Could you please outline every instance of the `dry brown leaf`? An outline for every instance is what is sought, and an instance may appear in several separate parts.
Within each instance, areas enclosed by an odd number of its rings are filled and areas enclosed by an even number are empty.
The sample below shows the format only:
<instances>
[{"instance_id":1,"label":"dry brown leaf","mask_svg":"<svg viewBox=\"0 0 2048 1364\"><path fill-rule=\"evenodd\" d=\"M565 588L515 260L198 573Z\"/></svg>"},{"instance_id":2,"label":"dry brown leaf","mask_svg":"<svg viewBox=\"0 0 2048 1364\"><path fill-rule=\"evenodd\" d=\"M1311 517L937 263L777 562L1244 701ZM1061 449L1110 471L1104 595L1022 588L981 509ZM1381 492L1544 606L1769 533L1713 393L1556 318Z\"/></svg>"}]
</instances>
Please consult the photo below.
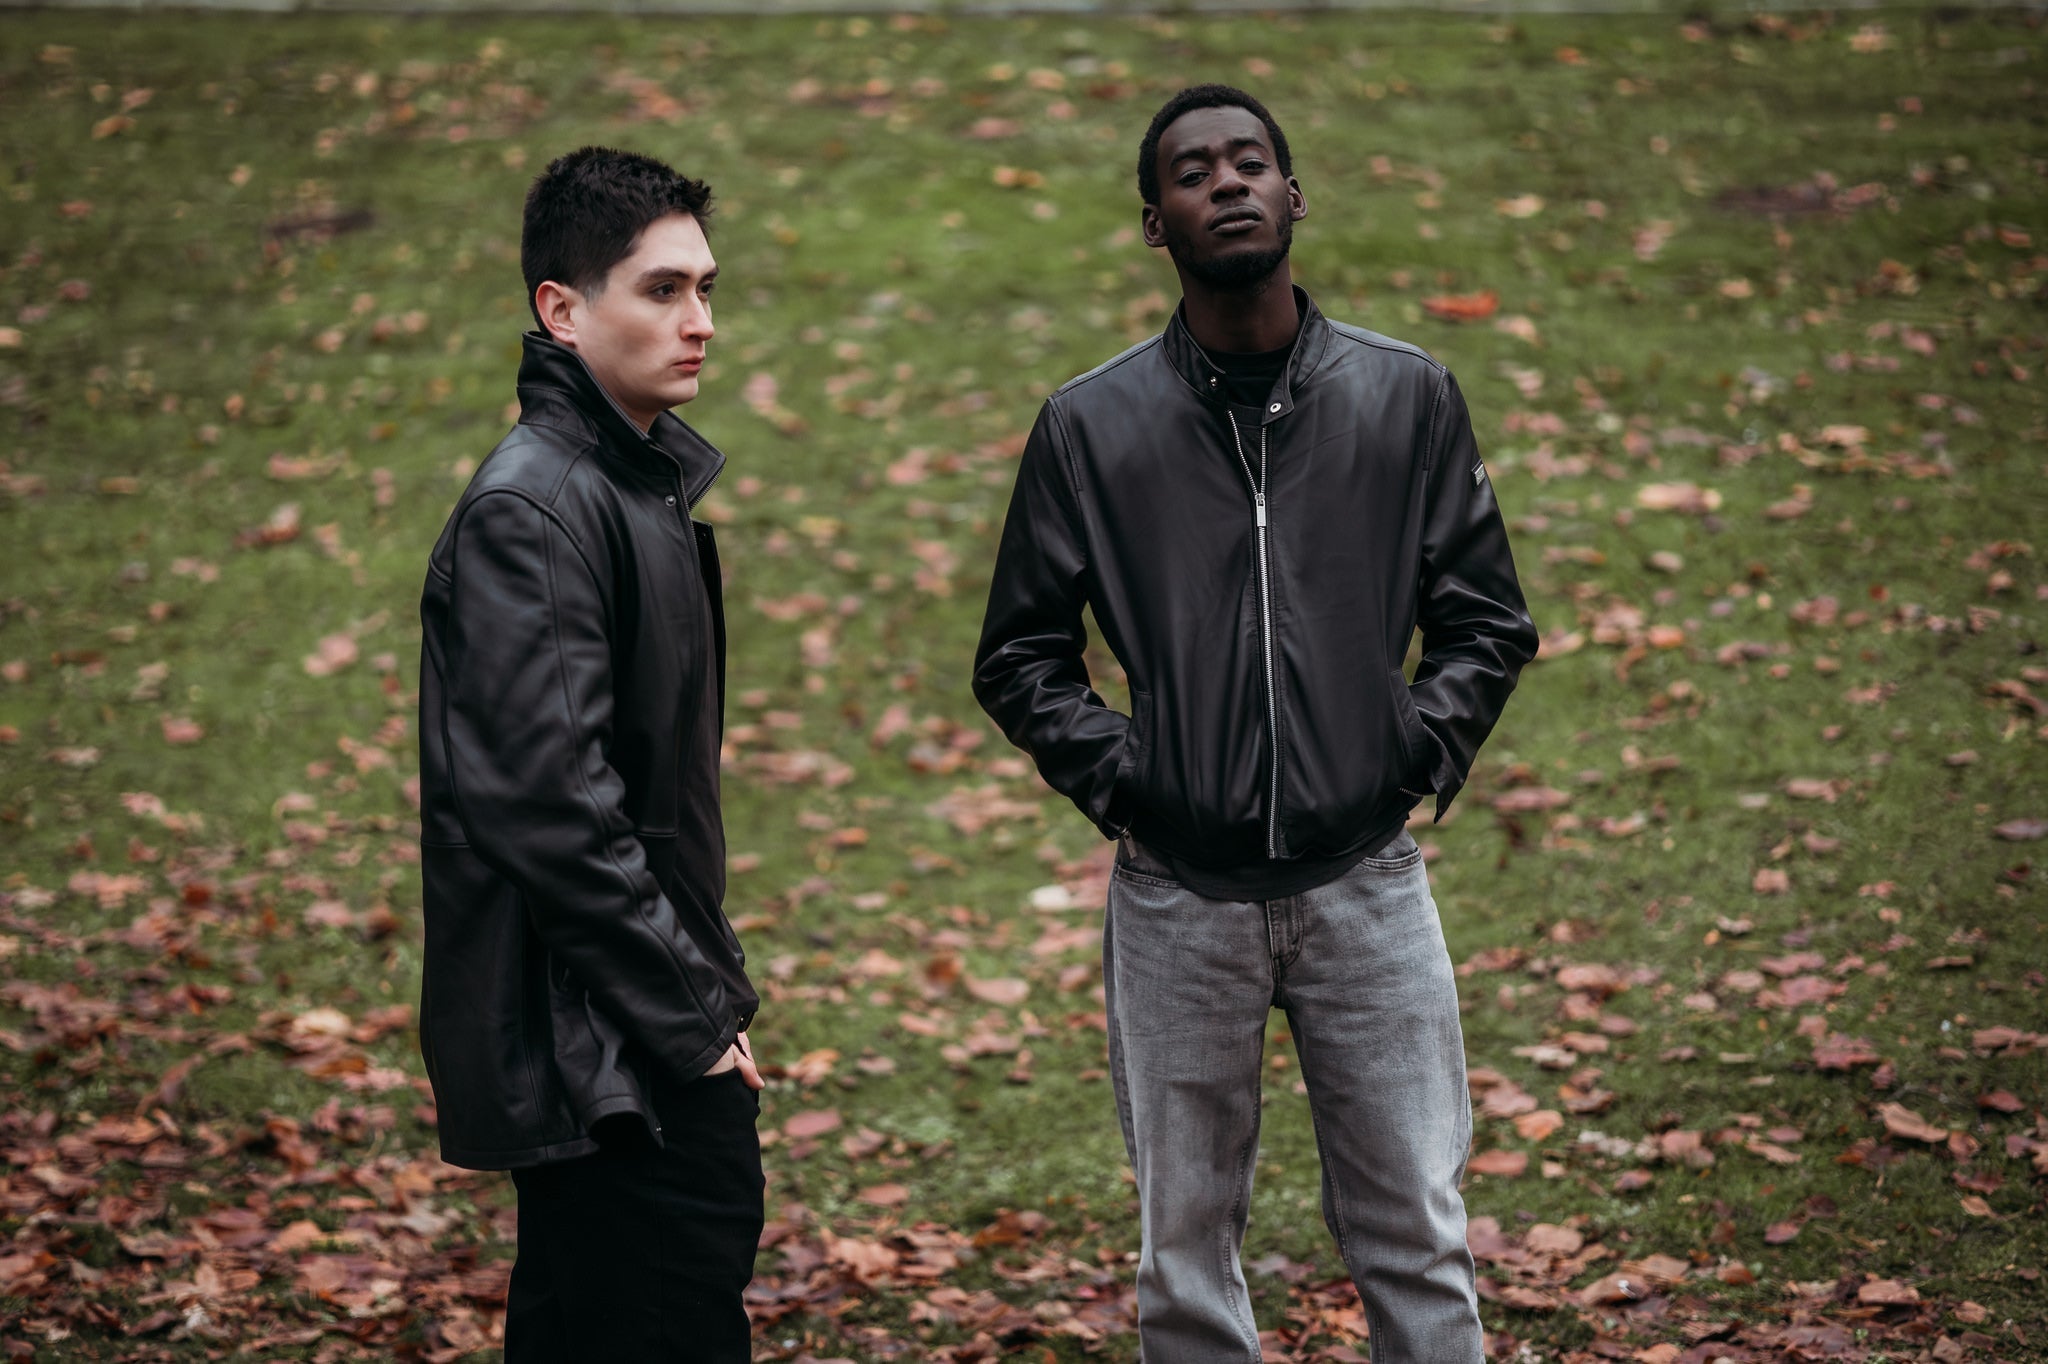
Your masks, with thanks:
<instances>
[{"instance_id":1,"label":"dry brown leaf","mask_svg":"<svg viewBox=\"0 0 2048 1364\"><path fill-rule=\"evenodd\" d=\"M1904 1105L1893 1102L1880 1104L1878 1111L1888 1133L1894 1136L1933 1144L1947 1140L1949 1133L1947 1129L1937 1127Z\"/></svg>"},{"instance_id":2,"label":"dry brown leaf","mask_svg":"<svg viewBox=\"0 0 2048 1364\"><path fill-rule=\"evenodd\" d=\"M1525 1152L1496 1149L1476 1154L1470 1158L1467 1167L1469 1173L1513 1178L1523 1175L1527 1170L1529 1158Z\"/></svg>"}]
</instances>

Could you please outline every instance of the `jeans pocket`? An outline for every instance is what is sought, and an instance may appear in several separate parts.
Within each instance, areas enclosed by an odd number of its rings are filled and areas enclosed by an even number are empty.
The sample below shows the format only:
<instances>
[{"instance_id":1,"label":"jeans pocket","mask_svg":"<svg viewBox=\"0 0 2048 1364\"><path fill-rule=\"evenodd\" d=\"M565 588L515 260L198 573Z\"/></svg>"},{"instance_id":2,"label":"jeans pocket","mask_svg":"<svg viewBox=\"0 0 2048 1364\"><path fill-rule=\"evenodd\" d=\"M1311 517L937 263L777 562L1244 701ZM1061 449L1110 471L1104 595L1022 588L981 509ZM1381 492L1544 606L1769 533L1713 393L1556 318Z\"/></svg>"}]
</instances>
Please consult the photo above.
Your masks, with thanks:
<instances>
[{"instance_id":1,"label":"jeans pocket","mask_svg":"<svg viewBox=\"0 0 2048 1364\"><path fill-rule=\"evenodd\" d=\"M1404 827L1389 843L1375 853L1361 860L1357 865L1362 868L1391 871L1410 869L1422 860L1421 848L1411 834Z\"/></svg>"},{"instance_id":2,"label":"jeans pocket","mask_svg":"<svg viewBox=\"0 0 2048 1364\"><path fill-rule=\"evenodd\" d=\"M1183 890L1170 865L1131 836L1126 835L1119 843L1112 873L1113 877L1173 891Z\"/></svg>"}]
</instances>

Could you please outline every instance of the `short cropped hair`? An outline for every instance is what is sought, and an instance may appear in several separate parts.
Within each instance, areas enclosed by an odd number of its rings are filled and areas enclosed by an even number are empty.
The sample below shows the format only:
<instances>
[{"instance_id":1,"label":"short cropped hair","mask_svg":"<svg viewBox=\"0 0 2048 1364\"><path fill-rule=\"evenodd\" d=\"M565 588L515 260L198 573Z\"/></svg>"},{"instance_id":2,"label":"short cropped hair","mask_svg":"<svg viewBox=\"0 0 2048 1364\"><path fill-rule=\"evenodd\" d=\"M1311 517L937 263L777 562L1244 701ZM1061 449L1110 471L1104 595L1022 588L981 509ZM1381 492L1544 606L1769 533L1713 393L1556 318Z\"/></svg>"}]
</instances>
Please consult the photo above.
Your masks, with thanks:
<instances>
[{"instance_id":1,"label":"short cropped hair","mask_svg":"<svg viewBox=\"0 0 2048 1364\"><path fill-rule=\"evenodd\" d=\"M550 279L592 297L601 292L611 268L631 253L645 227L665 216L687 212L708 232L713 206L712 190L705 182L684 177L665 164L647 156L596 146L586 146L553 160L533 182L525 199L521 239L521 263L529 307L540 321L534 297L540 284Z\"/></svg>"},{"instance_id":2,"label":"short cropped hair","mask_svg":"<svg viewBox=\"0 0 2048 1364\"><path fill-rule=\"evenodd\" d=\"M1210 108L1241 108L1257 117L1265 128L1282 175L1292 175L1291 154L1286 137L1268 110L1258 99L1237 88L1220 84L1204 84L1183 89L1168 100L1153 117L1141 143L1137 168L1138 186L1143 202L1157 207L1160 195L1157 161L1160 140L1165 130L1187 112Z\"/></svg>"}]
</instances>

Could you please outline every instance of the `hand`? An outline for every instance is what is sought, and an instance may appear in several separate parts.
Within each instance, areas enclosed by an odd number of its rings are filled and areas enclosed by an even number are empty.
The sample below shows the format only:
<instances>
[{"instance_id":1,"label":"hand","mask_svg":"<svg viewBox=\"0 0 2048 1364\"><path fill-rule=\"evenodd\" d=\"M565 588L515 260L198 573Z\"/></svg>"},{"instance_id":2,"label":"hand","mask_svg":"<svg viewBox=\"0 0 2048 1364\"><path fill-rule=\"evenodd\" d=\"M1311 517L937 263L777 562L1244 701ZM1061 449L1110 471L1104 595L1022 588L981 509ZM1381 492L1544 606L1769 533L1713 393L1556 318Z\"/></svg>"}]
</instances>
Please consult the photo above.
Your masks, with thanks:
<instances>
[{"instance_id":1,"label":"hand","mask_svg":"<svg viewBox=\"0 0 2048 1364\"><path fill-rule=\"evenodd\" d=\"M722 1074L737 1068L744 1083L752 1089L759 1090L765 1088L765 1082L758 1069L751 1052L751 1046L745 1032L737 1035L734 1043L722 1057L705 1073L707 1077Z\"/></svg>"}]
</instances>

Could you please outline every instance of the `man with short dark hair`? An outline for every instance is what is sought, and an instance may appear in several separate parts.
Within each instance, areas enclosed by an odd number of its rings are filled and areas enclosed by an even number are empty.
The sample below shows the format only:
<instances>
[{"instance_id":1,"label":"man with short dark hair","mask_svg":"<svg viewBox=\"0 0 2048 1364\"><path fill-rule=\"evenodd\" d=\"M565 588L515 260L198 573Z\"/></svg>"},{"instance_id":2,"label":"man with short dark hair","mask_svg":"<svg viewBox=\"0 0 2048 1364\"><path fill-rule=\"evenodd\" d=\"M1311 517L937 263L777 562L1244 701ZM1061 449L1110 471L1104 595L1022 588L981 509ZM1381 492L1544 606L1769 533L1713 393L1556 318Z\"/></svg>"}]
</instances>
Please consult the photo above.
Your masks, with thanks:
<instances>
[{"instance_id":1,"label":"man with short dark hair","mask_svg":"<svg viewBox=\"0 0 2048 1364\"><path fill-rule=\"evenodd\" d=\"M521 264L538 330L527 333L518 378L520 420L479 468L434 548L424 593L420 728L426 950L420 1026L445 1160L476 1169L511 1169L518 1194L519 1252L510 1284L505 1353L510 1364L748 1360L751 1334L743 1302L764 1217L756 1069L745 1033L759 1003L722 904L726 861L718 792L726 642L713 531L688 515L723 466L723 456L668 411L695 398L712 326L711 190L646 157L590 146L554 161L533 183L525 205Z\"/></svg>"},{"instance_id":2,"label":"man with short dark hair","mask_svg":"<svg viewBox=\"0 0 2048 1364\"><path fill-rule=\"evenodd\" d=\"M1286 1010L1310 1101L1323 1168L1324 1214L1365 1305L1375 1364L1478 1364L1483 1349L1459 1186L1471 1132L1455 981L1408 814L1425 795L1447 808L1537 644L1463 398L1449 372L1415 347L1325 319L1289 273L1292 226L1308 213L1284 134L1256 98L1225 86L1180 92L1152 120L1138 162L1144 240L1171 255L1184 295L1165 332L1065 385L1045 404L1026 447L1000 548L973 680L978 699L1042 774L1120 845L1109 893L1103 953L1113 1088L1140 1195L1139 1341L1150 1364L1256 1363L1262 1351L1239 1261L1257 1147L1263 1038L1270 1008ZM1089 686L1081 609L1088 606L1129 680L1132 715L1115 712ZM1412 684L1402 661L1418 623L1424 647Z\"/></svg>"}]
</instances>

